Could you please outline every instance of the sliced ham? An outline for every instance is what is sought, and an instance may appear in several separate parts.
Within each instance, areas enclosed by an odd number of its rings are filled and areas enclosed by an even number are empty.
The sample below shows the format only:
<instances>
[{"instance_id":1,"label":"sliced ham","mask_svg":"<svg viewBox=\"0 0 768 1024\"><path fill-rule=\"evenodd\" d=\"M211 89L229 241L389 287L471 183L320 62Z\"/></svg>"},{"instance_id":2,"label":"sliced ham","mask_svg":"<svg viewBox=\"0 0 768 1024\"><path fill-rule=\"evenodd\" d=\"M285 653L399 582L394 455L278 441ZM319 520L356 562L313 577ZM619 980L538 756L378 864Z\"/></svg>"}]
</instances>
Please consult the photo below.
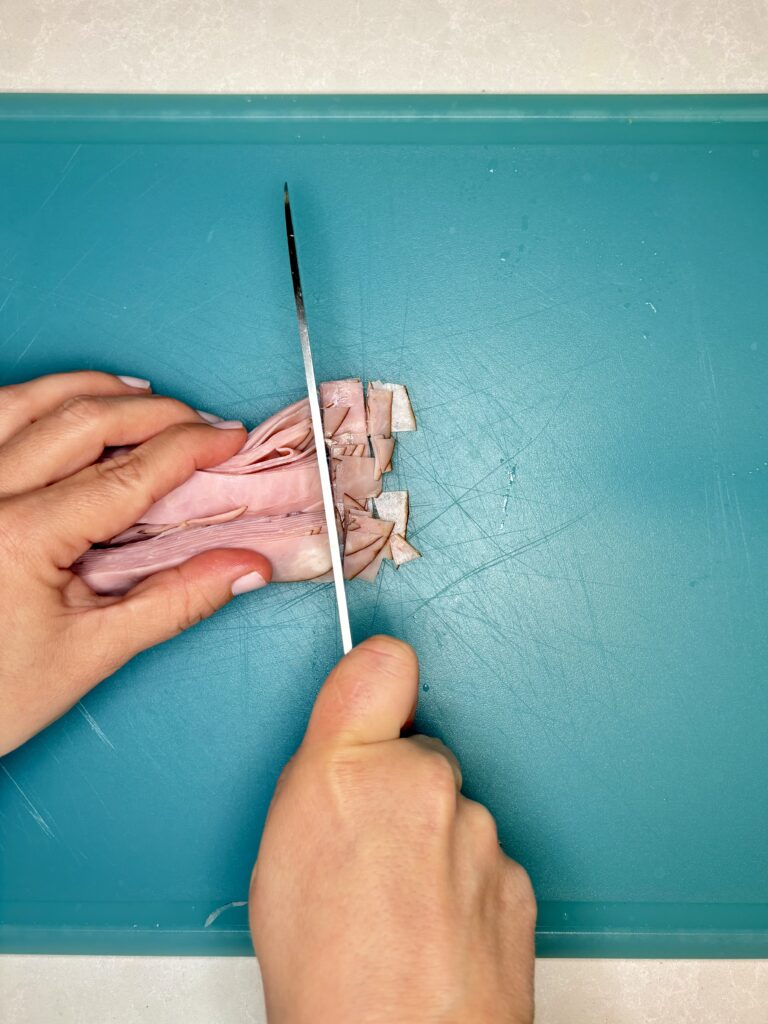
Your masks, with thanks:
<instances>
[{"instance_id":1,"label":"sliced ham","mask_svg":"<svg viewBox=\"0 0 768 1024\"><path fill-rule=\"evenodd\" d=\"M271 562L274 582L291 582L318 578L330 570L330 552L323 513L309 513L290 516L265 517L245 515L234 521L216 525L194 527L114 548L101 549L91 548L76 564L76 571L95 592L102 594L120 594L153 573L176 566L195 555L209 550L225 548L251 549L264 555Z\"/></svg>"},{"instance_id":2,"label":"sliced ham","mask_svg":"<svg viewBox=\"0 0 768 1024\"><path fill-rule=\"evenodd\" d=\"M151 506L142 518L145 523L167 523L212 515L222 510L245 506L251 514L276 515L322 509L322 497L314 450L310 458L276 469L231 475L223 472L197 471L184 483Z\"/></svg>"}]
</instances>

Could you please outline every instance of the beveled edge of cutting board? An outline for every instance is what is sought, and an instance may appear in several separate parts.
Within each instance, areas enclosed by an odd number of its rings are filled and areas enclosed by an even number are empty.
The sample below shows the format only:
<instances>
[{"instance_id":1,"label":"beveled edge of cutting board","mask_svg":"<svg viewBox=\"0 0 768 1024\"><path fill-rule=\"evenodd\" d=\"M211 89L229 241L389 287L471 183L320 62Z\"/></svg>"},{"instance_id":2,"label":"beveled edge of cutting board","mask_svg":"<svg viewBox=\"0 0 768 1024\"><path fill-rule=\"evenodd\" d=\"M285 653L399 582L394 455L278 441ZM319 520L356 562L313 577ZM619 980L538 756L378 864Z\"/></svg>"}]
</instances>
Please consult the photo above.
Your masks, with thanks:
<instances>
[{"instance_id":1,"label":"beveled edge of cutting board","mask_svg":"<svg viewBox=\"0 0 768 1024\"><path fill-rule=\"evenodd\" d=\"M549 143L569 144L592 142L652 143L671 142L760 142L768 140L768 97L762 94L628 95L265 95L27 94L0 94L0 142L100 142L113 141L157 143L213 142L404 144Z\"/></svg>"},{"instance_id":2,"label":"beveled edge of cutting board","mask_svg":"<svg viewBox=\"0 0 768 1024\"><path fill-rule=\"evenodd\" d=\"M760 958L768 956L768 906L759 904L555 902L540 901L536 941L538 956L662 958ZM251 955L252 949L247 923L247 909L243 901L214 903L126 904L78 904L78 910L86 924L70 925L71 907L66 904L0 904L0 953L115 955ZM45 925L35 925L35 919L47 921ZM670 920L675 920L679 926L670 929Z\"/></svg>"}]
</instances>

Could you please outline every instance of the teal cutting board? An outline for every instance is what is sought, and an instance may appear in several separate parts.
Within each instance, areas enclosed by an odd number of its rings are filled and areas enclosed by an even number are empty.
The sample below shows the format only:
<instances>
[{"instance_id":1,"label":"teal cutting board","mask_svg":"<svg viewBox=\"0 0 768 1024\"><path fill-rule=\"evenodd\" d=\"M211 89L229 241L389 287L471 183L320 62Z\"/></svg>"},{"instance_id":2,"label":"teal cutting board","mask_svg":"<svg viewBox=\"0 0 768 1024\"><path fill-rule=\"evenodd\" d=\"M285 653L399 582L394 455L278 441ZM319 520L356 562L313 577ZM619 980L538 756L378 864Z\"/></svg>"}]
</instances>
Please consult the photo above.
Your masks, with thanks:
<instances>
[{"instance_id":1,"label":"teal cutting board","mask_svg":"<svg viewBox=\"0 0 768 1024\"><path fill-rule=\"evenodd\" d=\"M540 901L539 948L544 955L768 955L768 104L764 98L146 98L21 96L0 98L0 381L8 383L51 371L90 367L140 376L202 409L255 423L304 392L282 216L282 182L290 182L319 378L357 375L408 383L420 430L400 438L391 486L408 487L419 562L348 588L355 636L390 631L415 644L424 672L417 725L453 746L463 765L467 791L495 813L505 849L528 867ZM214 619L134 661L0 767L2 948L105 953L242 952L249 948L244 907L248 878L275 778L299 741L317 688L339 654L331 589L295 584L240 598Z\"/></svg>"}]
</instances>

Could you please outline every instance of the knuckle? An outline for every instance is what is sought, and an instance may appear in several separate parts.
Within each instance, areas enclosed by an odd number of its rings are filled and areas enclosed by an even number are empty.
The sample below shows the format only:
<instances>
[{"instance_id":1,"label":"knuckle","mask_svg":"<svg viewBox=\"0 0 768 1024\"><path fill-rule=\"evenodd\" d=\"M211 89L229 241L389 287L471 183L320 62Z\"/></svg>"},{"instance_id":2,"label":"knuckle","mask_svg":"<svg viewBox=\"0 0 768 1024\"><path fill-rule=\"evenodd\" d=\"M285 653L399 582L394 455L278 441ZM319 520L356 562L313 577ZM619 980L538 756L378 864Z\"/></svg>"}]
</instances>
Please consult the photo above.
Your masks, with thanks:
<instances>
[{"instance_id":1,"label":"knuckle","mask_svg":"<svg viewBox=\"0 0 768 1024\"><path fill-rule=\"evenodd\" d=\"M469 803L468 809L469 819L469 825L472 835L476 842L485 847L498 852L499 844L497 824L493 816L484 805L476 803Z\"/></svg>"},{"instance_id":2,"label":"knuckle","mask_svg":"<svg viewBox=\"0 0 768 1024\"><path fill-rule=\"evenodd\" d=\"M425 781L430 791L439 799L449 798L455 803L456 791L456 780L453 768L447 758L437 752L427 754L425 770Z\"/></svg>"},{"instance_id":3,"label":"knuckle","mask_svg":"<svg viewBox=\"0 0 768 1024\"><path fill-rule=\"evenodd\" d=\"M58 410L58 416L62 422L78 427L89 426L97 419L104 409L105 404L102 398L84 394L71 397L62 403Z\"/></svg>"},{"instance_id":4,"label":"knuckle","mask_svg":"<svg viewBox=\"0 0 768 1024\"><path fill-rule=\"evenodd\" d=\"M182 594L180 618L180 625L182 629L186 630L212 615L217 609L217 605L203 589L186 582L182 589Z\"/></svg>"},{"instance_id":5,"label":"knuckle","mask_svg":"<svg viewBox=\"0 0 768 1024\"><path fill-rule=\"evenodd\" d=\"M169 417L178 416L187 416L194 422L199 422L196 414L189 406L177 399L167 396L148 396L150 401L153 403L153 408L158 409L165 415Z\"/></svg>"},{"instance_id":6,"label":"knuckle","mask_svg":"<svg viewBox=\"0 0 768 1024\"><path fill-rule=\"evenodd\" d=\"M17 385L7 385L0 388L0 410L4 413L15 413L24 412L25 406L23 395L23 390Z\"/></svg>"},{"instance_id":7,"label":"knuckle","mask_svg":"<svg viewBox=\"0 0 768 1024\"><path fill-rule=\"evenodd\" d=\"M436 752L427 756L419 778L419 794L425 821L434 829L442 830L455 818L458 796L455 777L451 766L445 758Z\"/></svg>"},{"instance_id":8,"label":"knuckle","mask_svg":"<svg viewBox=\"0 0 768 1024\"><path fill-rule=\"evenodd\" d=\"M515 912L527 921L535 922L537 911L537 905L534 890L528 872L518 862L509 860L506 874L507 882L507 901L514 906Z\"/></svg>"},{"instance_id":9,"label":"knuckle","mask_svg":"<svg viewBox=\"0 0 768 1024\"><path fill-rule=\"evenodd\" d=\"M133 452L114 456L101 462L95 463L92 468L97 477L101 479L106 485L119 490L133 490L143 485L144 479L144 467L140 458L137 454Z\"/></svg>"},{"instance_id":10,"label":"knuckle","mask_svg":"<svg viewBox=\"0 0 768 1024\"><path fill-rule=\"evenodd\" d=\"M175 444L184 445L194 440L199 440L201 436L200 428L202 424L198 423L186 422L188 423L178 423L170 426L163 432L166 439Z\"/></svg>"}]
</instances>

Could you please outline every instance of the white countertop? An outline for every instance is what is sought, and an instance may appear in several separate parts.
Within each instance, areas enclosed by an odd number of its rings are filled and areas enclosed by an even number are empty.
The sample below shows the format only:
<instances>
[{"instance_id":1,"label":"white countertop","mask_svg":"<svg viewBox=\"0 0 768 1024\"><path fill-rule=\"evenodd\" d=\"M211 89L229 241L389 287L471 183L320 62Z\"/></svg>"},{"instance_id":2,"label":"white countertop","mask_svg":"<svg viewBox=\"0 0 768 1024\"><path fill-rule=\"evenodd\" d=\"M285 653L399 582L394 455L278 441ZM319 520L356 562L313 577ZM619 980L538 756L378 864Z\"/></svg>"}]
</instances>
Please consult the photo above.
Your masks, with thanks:
<instances>
[{"instance_id":1,"label":"white countertop","mask_svg":"<svg viewBox=\"0 0 768 1024\"><path fill-rule=\"evenodd\" d=\"M0 91L333 92L500 92L764 91L768 85L768 6L761 0L518 0L318 0L302 3L281 0L75 0L2 0L0 7Z\"/></svg>"},{"instance_id":2,"label":"white countertop","mask_svg":"<svg viewBox=\"0 0 768 1024\"><path fill-rule=\"evenodd\" d=\"M768 92L768 5L760 0L516 0L319 0L303 4L281 0L4 0L0 0L0 91L209 92ZM265 1020L256 962L241 958L7 957L0 960L0 1005L4 1024L259 1024ZM765 1024L768 1019L768 961L624 961L540 960L537 971L538 1024Z\"/></svg>"}]
</instances>

